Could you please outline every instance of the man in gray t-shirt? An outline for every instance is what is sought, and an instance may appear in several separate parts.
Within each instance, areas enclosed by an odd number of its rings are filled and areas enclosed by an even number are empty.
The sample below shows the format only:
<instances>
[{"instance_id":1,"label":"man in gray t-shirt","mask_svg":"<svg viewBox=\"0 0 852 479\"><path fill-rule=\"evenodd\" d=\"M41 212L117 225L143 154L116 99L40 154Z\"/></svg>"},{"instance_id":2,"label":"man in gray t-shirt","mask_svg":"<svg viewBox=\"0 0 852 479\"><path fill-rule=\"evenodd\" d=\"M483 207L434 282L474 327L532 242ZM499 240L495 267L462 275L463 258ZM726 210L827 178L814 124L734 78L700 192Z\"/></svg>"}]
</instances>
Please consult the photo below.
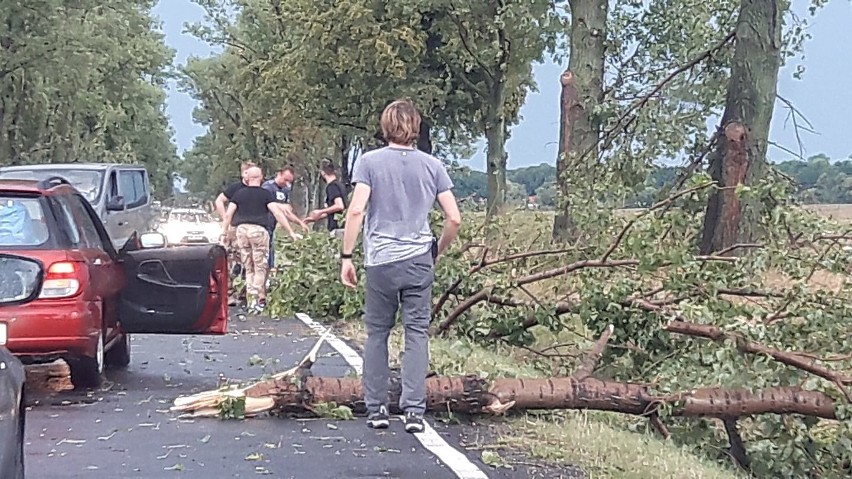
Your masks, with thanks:
<instances>
[{"instance_id":1,"label":"man in gray t-shirt","mask_svg":"<svg viewBox=\"0 0 852 479\"><path fill-rule=\"evenodd\" d=\"M355 163L352 178L355 187L347 213L341 257L341 280L346 287L356 287L357 279L351 256L358 235L364 222L365 286L364 316L367 332L367 339L364 352L363 386L369 426L375 428L389 427L388 398L388 339L400 308L405 332L405 351L402 364L402 391L399 406L405 413L405 430L414 433L424 431L423 415L426 407L425 381L428 368L428 330L431 319L431 294L435 262L456 237L460 223L460 213L451 189L453 185L443 164L437 159L412 147L419 134L420 116L410 101L402 100L391 103L382 114L381 125L389 146L363 154ZM441 237L433 254L434 238L427 219L436 199L444 212L445 222Z\"/></svg>"}]
</instances>

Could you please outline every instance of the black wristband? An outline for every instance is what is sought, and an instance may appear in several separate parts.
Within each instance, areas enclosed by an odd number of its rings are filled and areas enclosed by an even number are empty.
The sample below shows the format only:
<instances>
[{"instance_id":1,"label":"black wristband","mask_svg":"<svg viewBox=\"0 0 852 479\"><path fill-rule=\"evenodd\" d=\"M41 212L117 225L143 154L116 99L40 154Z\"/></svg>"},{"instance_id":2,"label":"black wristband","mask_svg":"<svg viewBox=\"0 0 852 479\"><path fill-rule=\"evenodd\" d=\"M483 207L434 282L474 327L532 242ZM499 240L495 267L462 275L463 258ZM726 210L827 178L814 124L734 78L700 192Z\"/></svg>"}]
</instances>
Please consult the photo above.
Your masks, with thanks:
<instances>
[{"instance_id":1,"label":"black wristband","mask_svg":"<svg viewBox=\"0 0 852 479\"><path fill-rule=\"evenodd\" d=\"M347 254L345 253L341 253L340 255L340 259L352 259L352 253Z\"/></svg>"}]
</instances>

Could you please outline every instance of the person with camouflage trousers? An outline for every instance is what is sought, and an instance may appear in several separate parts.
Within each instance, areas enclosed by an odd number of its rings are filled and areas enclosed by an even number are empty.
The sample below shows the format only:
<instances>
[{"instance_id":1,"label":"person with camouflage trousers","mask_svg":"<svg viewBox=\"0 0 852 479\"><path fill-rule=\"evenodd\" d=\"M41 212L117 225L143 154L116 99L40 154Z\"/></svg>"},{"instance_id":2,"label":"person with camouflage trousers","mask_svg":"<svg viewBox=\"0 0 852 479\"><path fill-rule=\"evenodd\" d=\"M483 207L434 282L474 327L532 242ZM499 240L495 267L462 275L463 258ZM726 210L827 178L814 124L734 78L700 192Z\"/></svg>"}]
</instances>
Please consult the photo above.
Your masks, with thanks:
<instances>
[{"instance_id":1,"label":"person with camouflage trousers","mask_svg":"<svg viewBox=\"0 0 852 479\"><path fill-rule=\"evenodd\" d=\"M261 313L266 308L266 284L269 268L268 262L269 250L269 233L267 229L267 216L270 212L281 225L287 224L287 219L273 193L266 189L262 188L263 176L261 169L257 167L250 167L245 171L246 186L238 190L231 198L223 220L223 231L227 231L233 225L236 230L236 243L239 250L239 255L246 277L247 299L250 312Z\"/></svg>"},{"instance_id":2,"label":"person with camouflage trousers","mask_svg":"<svg viewBox=\"0 0 852 479\"><path fill-rule=\"evenodd\" d=\"M239 251L236 241L236 228L233 226L227 229L223 229L223 235L220 239L221 244L225 247L228 258L228 264L231 280L229 283L229 305L236 305L238 301L244 300L246 291L245 288L238 292L235 285L234 279L238 277L244 277L244 271L240 260ZM215 209L219 216L220 220L224 220L227 208L227 204L236 193L238 191L246 186L246 173L249 168L256 166L253 162L247 161L240 164L240 180L228 184L225 188L217 197L214 203Z\"/></svg>"}]
</instances>

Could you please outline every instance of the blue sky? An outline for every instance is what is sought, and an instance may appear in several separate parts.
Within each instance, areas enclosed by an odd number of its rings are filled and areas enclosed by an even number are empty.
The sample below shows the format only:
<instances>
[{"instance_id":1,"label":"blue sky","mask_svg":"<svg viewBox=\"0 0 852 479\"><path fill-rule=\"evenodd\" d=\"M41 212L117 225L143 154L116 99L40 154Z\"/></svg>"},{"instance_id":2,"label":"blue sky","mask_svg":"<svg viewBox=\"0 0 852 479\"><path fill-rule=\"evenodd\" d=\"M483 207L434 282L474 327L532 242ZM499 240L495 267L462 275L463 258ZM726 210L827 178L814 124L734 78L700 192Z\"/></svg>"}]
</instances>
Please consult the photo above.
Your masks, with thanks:
<instances>
[{"instance_id":1,"label":"blue sky","mask_svg":"<svg viewBox=\"0 0 852 479\"><path fill-rule=\"evenodd\" d=\"M809 21L813 39L806 43L804 65L806 70L802 81L792 78L799 59L793 59L779 74L778 93L792 102L812 123L817 134L802 133L806 156L822 153L834 159L845 159L852 156L852 53L852 1L833 0ZM540 91L531 93L521 111L522 119L512 130L507 146L509 168L556 162L559 115L559 76L564 66L548 62L534 67L534 74ZM160 0L154 11L161 21L167 44L176 50L175 64L183 64L189 56L209 56L212 52L210 46L182 32L184 24L201 21L203 10L189 0ZM204 133L204 128L191 120L195 102L187 94L179 92L172 82L168 89L168 111L179 153L190 148L195 137ZM771 133L772 141L790 150L799 151L793 124L786 120L789 111L779 102L776 106ZM481 148L478 153L462 163L476 169L484 169L484 158ZM792 158L791 154L770 146L769 156L776 161ZM793 0L794 7L803 17L810 0Z\"/></svg>"}]
</instances>

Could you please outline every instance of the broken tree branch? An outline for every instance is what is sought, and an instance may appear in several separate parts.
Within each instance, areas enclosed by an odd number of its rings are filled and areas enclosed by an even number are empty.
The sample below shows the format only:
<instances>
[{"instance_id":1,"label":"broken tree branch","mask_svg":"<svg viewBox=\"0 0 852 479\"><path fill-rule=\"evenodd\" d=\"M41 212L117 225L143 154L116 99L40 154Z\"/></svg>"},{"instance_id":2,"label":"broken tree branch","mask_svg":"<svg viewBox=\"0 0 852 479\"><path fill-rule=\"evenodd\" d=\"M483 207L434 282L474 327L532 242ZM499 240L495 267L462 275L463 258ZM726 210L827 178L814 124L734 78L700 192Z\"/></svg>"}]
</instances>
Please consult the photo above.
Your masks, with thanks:
<instances>
[{"instance_id":1,"label":"broken tree branch","mask_svg":"<svg viewBox=\"0 0 852 479\"><path fill-rule=\"evenodd\" d=\"M570 264L549 270L520 277L515 282L516 286L521 286L556 277L566 275L578 270L592 268L614 268L628 266L636 266L640 264L639 259L622 259L618 260L583 260L574 262ZM446 333L459 317L474 306L492 296L488 289L482 289L468 297L453 309L444 320L439 323L433 330L433 334L441 334ZM693 256L693 261L704 262L722 262L735 263L738 258L712 255ZM671 264L663 262L659 267L665 267Z\"/></svg>"},{"instance_id":2,"label":"broken tree branch","mask_svg":"<svg viewBox=\"0 0 852 479\"><path fill-rule=\"evenodd\" d=\"M606 346L614 330L614 326L610 324L597 341L592 349L589 350L583 360L580 367L574 373L573 378L579 381L582 381L591 375L595 367L599 361Z\"/></svg>"},{"instance_id":3,"label":"broken tree branch","mask_svg":"<svg viewBox=\"0 0 852 479\"><path fill-rule=\"evenodd\" d=\"M746 339L740 334L728 332L716 326L691 323L679 320L674 320L664 327L665 330L672 333L705 338L717 342L728 340L735 342L739 351L745 353L766 355L781 363L823 378L839 386L850 402L852 402L852 398L844 386L852 383L852 378L841 372L832 370L817 364L815 360L802 356L795 352L780 351Z\"/></svg>"}]
</instances>

